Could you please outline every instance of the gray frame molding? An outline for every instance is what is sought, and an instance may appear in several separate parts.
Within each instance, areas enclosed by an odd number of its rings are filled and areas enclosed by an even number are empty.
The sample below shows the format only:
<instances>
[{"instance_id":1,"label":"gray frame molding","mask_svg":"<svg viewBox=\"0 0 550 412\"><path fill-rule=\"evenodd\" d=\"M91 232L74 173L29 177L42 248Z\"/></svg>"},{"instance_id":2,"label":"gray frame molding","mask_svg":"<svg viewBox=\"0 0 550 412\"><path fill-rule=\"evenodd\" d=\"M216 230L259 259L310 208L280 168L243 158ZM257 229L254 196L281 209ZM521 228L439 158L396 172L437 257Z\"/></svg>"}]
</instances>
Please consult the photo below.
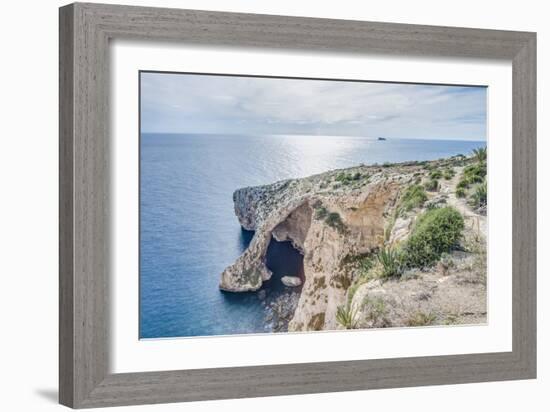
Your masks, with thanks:
<instances>
[{"instance_id":1,"label":"gray frame molding","mask_svg":"<svg viewBox=\"0 0 550 412\"><path fill-rule=\"evenodd\" d=\"M59 313L60 403L75 408L296 394L536 378L536 37L534 33L262 15L77 3L60 8L60 286ZM108 315L109 284L107 271L109 255L108 179L109 175L108 96L109 40L115 38L174 41L204 45L208 44L356 53L380 53L505 59L513 63L513 346L512 352L374 360L119 374L109 374Z\"/></svg>"}]
</instances>

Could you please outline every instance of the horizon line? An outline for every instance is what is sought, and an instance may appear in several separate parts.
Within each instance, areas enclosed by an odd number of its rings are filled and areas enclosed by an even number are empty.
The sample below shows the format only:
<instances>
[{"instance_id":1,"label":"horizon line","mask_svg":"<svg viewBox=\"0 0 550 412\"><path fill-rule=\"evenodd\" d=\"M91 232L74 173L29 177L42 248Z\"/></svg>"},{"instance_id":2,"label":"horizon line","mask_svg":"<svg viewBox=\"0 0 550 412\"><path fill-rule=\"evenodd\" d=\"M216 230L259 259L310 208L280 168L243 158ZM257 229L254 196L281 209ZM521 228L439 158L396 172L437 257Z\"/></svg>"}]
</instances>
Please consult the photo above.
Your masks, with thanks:
<instances>
[{"instance_id":1,"label":"horizon line","mask_svg":"<svg viewBox=\"0 0 550 412\"><path fill-rule=\"evenodd\" d=\"M233 133L211 132L169 132L147 131L140 131L140 134L151 134L174 135L196 135L237 136L264 137L264 136L283 137L314 137L327 138L334 137L355 138L376 139L381 138L389 140L427 140L450 141L462 141L483 142L487 142L487 138L466 139L464 138L440 138L418 137L398 137L384 136L348 135L327 135L291 133L268 133L264 134L254 133L246 134L248 133Z\"/></svg>"}]
</instances>

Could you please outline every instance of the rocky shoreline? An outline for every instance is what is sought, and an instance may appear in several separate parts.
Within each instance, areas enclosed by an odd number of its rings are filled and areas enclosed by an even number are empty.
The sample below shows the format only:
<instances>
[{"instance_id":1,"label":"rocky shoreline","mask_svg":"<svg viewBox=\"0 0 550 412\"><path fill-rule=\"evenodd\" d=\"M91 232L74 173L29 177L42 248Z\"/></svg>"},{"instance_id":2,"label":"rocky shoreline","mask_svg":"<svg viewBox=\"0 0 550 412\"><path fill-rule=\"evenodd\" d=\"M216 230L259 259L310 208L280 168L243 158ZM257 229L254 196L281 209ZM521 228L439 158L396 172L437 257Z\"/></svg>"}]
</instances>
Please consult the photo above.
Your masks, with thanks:
<instances>
[{"instance_id":1,"label":"rocky shoreline","mask_svg":"<svg viewBox=\"0 0 550 412\"><path fill-rule=\"evenodd\" d=\"M299 291L291 290L287 290L273 298L262 293L264 290L258 291L258 297L263 303L265 313L264 320L266 330L272 332L284 332L288 331L288 324L291 321L299 301L300 293Z\"/></svg>"},{"instance_id":2,"label":"rocky shoreline","mask_svg":"<svg viewBox=\"0 0 550 412\"><path fill-rule=\"evenodd\" d=\"M483 158L456 156L435 161L364 166L332 171L301 179L292 179L264 186L243 188L236 191L233 196L235 213L242 228L256 232L246 251L220 275L220 289L232 292L256 291L266 308L266 327L274 331L326 330L359 327L417 326L430 324L478 323L486 321L485 241L486 237L486 183L484 203L481 197L487 166ZM380 257L382 251L391 250L389 256L411 254L411 238L420 222L435 209L455 210L461 221L460 237L432 262L414 267L412 258L390 277ZM288 291L274 299L268 296L262 299L262 285L273 276L266 264L266 253L271 239L290 242L304 257L304 283L298 288L287 287ZM285 279L290 284L295 280Z\"/></svg>"}]
</instances>

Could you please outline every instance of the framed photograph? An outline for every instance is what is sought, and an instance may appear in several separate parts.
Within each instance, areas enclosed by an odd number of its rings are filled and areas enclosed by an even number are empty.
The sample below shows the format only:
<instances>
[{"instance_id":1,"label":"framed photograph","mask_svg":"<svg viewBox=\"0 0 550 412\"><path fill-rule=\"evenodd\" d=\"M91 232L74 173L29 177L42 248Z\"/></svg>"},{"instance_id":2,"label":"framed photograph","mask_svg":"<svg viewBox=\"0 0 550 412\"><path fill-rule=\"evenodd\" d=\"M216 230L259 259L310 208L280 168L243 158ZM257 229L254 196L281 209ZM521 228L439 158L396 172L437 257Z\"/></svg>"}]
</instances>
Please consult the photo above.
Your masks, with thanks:
<instances>
[{"instance_id":1,"label":"framed photograph","mask_svg":"<svg viewBox=\"0 0 550 412\"><path fill-rule=\"evenodd\" d=\"M535 33L76 3L60 8L60 403L78 408L535 378L536 372L536 37Z\"/></svg>"}]
</instances>

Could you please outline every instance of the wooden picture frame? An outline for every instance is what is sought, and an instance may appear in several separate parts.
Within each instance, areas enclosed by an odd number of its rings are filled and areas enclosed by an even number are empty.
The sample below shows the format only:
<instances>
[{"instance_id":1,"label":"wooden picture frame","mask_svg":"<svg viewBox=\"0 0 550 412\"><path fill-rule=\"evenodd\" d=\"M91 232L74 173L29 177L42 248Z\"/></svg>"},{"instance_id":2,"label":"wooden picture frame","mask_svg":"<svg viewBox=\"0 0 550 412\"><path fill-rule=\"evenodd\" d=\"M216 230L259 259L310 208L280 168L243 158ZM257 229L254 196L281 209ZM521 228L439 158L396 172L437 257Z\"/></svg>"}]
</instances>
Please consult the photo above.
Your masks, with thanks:
<instances>
[{"instance_id":1,"label":"wooden picture frame","mask_svg":"<svg viewBox=\"0 0 550 412\"><path fill-rule=\"evenodd\" d=\"M60 8L60 200L59 397L62 404L75 408L268 396L535 378L536 374L536 37L535 33L263 15L76 3ZM183 42L187 44L244 46L259 48L365 53L401 54L443 57L504 59L513 63L513 349L509 352L279 365L115 374L109 374L108 315L109 201L109 114L109 40L118 38Z\"/></svg>"}]
</instances>

